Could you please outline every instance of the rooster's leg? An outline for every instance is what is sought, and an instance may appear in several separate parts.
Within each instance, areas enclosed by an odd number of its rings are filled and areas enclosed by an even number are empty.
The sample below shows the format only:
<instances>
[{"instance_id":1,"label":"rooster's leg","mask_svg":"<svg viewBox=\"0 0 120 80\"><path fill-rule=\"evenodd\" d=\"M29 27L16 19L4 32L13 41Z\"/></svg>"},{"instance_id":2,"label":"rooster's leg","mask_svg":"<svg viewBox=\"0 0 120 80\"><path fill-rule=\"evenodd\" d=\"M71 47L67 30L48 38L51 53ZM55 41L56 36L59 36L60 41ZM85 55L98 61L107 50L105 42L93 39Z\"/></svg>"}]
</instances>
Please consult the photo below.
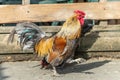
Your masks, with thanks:
<instances>
[{"instance_id":1,"label":"rooster's leg","mask_svg":"<svg viewBox=\"0 0 120 80\"><path fill-rule=\"evenodd\" d=\"M57 72L57 68L53 66L53 76L59 76L61 75Z\"/></svg>"},{"instance_id":2,"label":"rooster's leg","mask_svg":"<svg viewBox=\"0 0 120 80\"><path fill-rule=\"evenodd\" d=\"M47 64L47 62L44 57L41 61L41 69L47 69L47 68L49 64L48 62Z\"/></svg>"}]
</instances>

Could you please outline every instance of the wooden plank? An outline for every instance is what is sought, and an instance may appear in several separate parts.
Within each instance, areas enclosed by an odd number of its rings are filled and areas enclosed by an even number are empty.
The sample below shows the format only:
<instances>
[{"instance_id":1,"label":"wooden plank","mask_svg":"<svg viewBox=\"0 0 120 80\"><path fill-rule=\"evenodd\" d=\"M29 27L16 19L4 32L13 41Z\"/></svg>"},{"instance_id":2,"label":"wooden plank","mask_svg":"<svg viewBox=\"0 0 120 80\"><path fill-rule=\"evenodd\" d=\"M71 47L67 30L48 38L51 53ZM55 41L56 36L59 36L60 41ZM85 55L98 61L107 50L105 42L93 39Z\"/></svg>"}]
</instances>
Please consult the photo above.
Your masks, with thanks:
<instances>
[{"instance_id":1,"label":"wooden plank","mask_svg":"<svg viewBox=\"0 0 120 80\"><path fill-rule=\"evenodd\" d=\"M92 31L86 34L86 37L92 37L90 38L95 37L97 36L98 37L120 37L120 25L116 25L102 26L103 27L96 25L95 25L92 30ZM55 33L59 31L61 27L62 26L39 26L41 29L47 33ZM14 27L10 26L12 27L0 27L0 34L9 34L10 32Z\"/></svg>"},{"instance_id":2,"label":"wooden plank","mask_svg":"<svg viewBox=\"0 0 120 80\"><path fill-rule=\"evenodd\" d=\"M51 33L49 32L58 32L60 30L61 26L39 26L43 31ZM9 34L15 26L2 26L4 27L0 27L0 34Z\"/></svg>"},{"instance_id":3,"label":"wooden plank","mask_svg":"<svg viewBox=\"0 0 120 80\"><path fill-rule=\"evenodd\" d=\"M4 62L13 61L34 61L32 60L38 61L36 60L40 61L42 59L38 56L36 55L38 54L23 54L25 55L21 54L13 54L15 55L11 54L5 54L7 55L2 54L4 55L0 54L0 63Z\"/></svg>"},{"instance_id":4,"label":"wooden plank","mask_svg":"<svg viewBox=\"0 0 120 80\"><path fill-rule=\"evenodd\" d=\"M120 30L120 25L101 25L103 26L99 25L95 25L92 30L96 31L103 30Z\"/></svg>"},{"instance_id":5,"label":"wooden plank","mask_svg":"<svg viewBox=\"0 0 120 80\"><path fill-rule=\"evenodd\" d=\"M10 35L6 34L1 34L0 37L0 52L1 54L6 53L19 53L32 52L30 51L22 51L19 45L18 43L17 45L17 37L16 35L13 43L8 45L7 42L8 36Z\"/></svg>"},{"instance_id":6,"label":"wooden plank","mask_svg":"<svg viewBox=\"0 0 120 80\"><path fill-rule=\"evenodd\" d=\"M112 26L101 26L103 27L99 26L94 26L92 30L90 30L92 31L88 33L85 35L86 36L82 38L80 44L81 44L79 50L84 51L120 51L120 45L117 44L120 44L120 26L116 26L110 25Z\"/></svg>"},{"instance_id":7,"label":"wooden plank","mask_svg":"<svg viewBox=\"0 0 120 80\"><path fill-rule=\"evenodd\" d=\"M93 51L94 53L94 51L98 52L101 51L99 52L106 51L120 51L120 45L117 44L120 44L120 37L116 37L112 38L114 37L110 38L112 37L107 37L93 38L84 37L84 39L83 37L80 43L80 46L78 50L79 51L85 51L89 52ZM19 53L32 52L30 51L21 51L21 50L19 46L16 41L12 44L8 45L6 43L5 38L0 36L0 38L4 38L4 42L2 39L2 41L0 40L1 41L0 44L0 54L7 53ZM5 36L4 34L3 36Z\"/></svg>"},{"instance_id":8,"label":"wooden plank","mask_svg":"<svg viewBox=\"0 0 120 80\"><path fill-rule=\"evenodd\" d=\"M103 57L105 60L105 56L107 60L107 58L112 59L110 58L120 59L120 52L94 52L80 53L79 51L78 55L76 52L77 56L75 57L81 57L80 54L81 54L83 58L87 58L87 59L92 58L96 58L99 57L97 58Z\"/></svg>"},{"instance_id":9,"label":"wooden plank","mask_svg":"<svg viewBox=\"0 0 120 80\"><path fill-rule=\"evenodd\" d=\"M114 32L110 32L114 30L108 30L106 31L96 31L88 33L87 33L85 37L89 38L93 39L91 38L102 37L112 37L112 38L116 37L120 37L120 30L119 32L115 32L117 31L116 29ZM108 31L108 32L107 33L107 31Z\"/></svg>"},{"instance_id":10,"label":"wooden plank","mask_svg":"<svg viewBox=\"0 0 120 80\"><path fill-rule=\"evenodd\" d=\"M120 37L95 37L97 38L93 37L95 38L88 37L84 37L84 39L83 37L80 43L79 51L97 51L95 52L100 51L120 51L120 45L117 44L120 44Z\"/></svg>"},{"instance_id":11,"label":"wooden plank","mask_svg":"<svg viewBox=\"0 0 120 80\"><path fill-rule=\"evenodd\" d=\"M103 37L95 36L91 37L85 36L87 37L83 37L80 42L79 52L80 51L120 51L120 45L117 44L120 44L120 37L109 37L105 36L107 37ZM6 42L7 40L8 34L1 34L0 37L0 54L3 53L26 53L22 51L21 50L20 48L18 44L17 46L17 41L15 40L13 41L15 42L9 45L8 46Z\"/></svg>"},{"instance_id":12,"label":"wooden plank","mask_svg":"<svg viewBox=\"0 0 120 80\"><path fill-rule=\"evenodd\" d=\"M119 32L120 28L120 25L101 25L103 26L99 25L95 25L92 30L94 33L94 31L97 32L106 32L104 31L109 32L113 32L111 31L116 32L114 31L118 32ZM58 32L61 28L63 26L39 26L43 31L48 32ZM0 26L0 34L6 34L10 33L10 31L16 26Z\"/></svg>"},{"instance_id":13,"label":"wooden plank","mask_svg":"<svg viewBox=\"0 0 120 80\"><path fill-rule=\"evenodd\" d=\"M116 51L120 50L120 45L117 44L120 44L120 25L116 25L102 26L103 27L96 25L95 25L91 31L91 32L88 33L84 36L86 37L83 37L80 43L81 44L79 50L80 51ZM13 44L7 45L6 43L9 33L14 27L0 27L0 34L1 32L0 37L0 54L3 53L26 53L22 51L21 51L20 47L17 44L16 37L18 36L15 36L15 40ZM52 33L50 32L58 32L60 30L60 26L40 26L40 29L41 27L44 31Z\"/></svg>"},{"instance_id":14,"label":"wooden plank","mask_svg":"<svg viewBox=\"0 0 120 80\"><path fill-rule=\"evenodd\" d=\"M108 23L108 21L100 21L99 25L101 26L109 24Z\"/></svg>"},{"instance_id":15,"label":"wooden plank","mask_svg":"<svg viewBox=\"0 0 120 80\"><path fill-rule=\"evenodd\" d=\"M111 60L111 58L114 59L112 58L116 59L120 59L120 52L86 52L88 53L80 52L76 52L75 57L76 58L80 58L81 57L87 59L94 58L98 58L99 60L100 57L106 60L106 59ZM42 59L40 57L35 54L23 54L25 55L21 54L13 54L15 55L11 54L9 54L3 55L5 54L1 55L0 53L0 63L4 62L13 61L39 61Z\"/></svg>"},{"instance_id":16,"label":"wooden plank","mask_svg":"<svg viewBox=\"0 0 120 80\"><path fill-rule=\"evenodd\" d=\"M114 37L112 38L116 37L120 37L120 26L119 25L117 26L113 25L105 26L96 26L98 25L94 26L92 30L90 31L92 32L87 33L85 37L90 37L88 38L92 37L90 38L99 37Z\"/></svg>"},{"instance_id":17,"label":"wooden plank","mask_svg":"<svg viewBox=\"0 0 120 80\"><path fill-rule=\"evenodd\" d=\"M120 4L120 2L107 2L103 3L82 3L60 4L46 4L36 5L38 4L30 5L0 5L0 23L14 23L24 21L41 22L57 21L61 21L65 20L72 15L74 10L78 10L79 9L85 12L86 14L86 18L89 19L103 20L110 19L120 19L120 8L118 8Z\"/></svg>"}]
</instances>

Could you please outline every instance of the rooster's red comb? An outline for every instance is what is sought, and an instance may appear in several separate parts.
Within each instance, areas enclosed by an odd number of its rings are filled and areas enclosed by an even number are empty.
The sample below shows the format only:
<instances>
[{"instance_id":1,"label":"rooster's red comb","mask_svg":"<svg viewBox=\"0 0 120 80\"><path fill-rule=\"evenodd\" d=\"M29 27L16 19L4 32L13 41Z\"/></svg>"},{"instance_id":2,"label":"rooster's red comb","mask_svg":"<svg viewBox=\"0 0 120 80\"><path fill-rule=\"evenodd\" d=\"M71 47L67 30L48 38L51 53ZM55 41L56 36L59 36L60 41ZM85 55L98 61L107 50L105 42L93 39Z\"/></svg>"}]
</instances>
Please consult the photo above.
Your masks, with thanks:
<instances>
[{"instance_id":1,"label":"rooster's red comb","mask_svg":"<svg viewBox=\"0 0 120 80\"><path fill-rule=\"evenodd\" d=\"M80 15L85 16L85 12L79 10L75 10L74 13L78 14L82 14Z\"/></svg>"}]
</instances>

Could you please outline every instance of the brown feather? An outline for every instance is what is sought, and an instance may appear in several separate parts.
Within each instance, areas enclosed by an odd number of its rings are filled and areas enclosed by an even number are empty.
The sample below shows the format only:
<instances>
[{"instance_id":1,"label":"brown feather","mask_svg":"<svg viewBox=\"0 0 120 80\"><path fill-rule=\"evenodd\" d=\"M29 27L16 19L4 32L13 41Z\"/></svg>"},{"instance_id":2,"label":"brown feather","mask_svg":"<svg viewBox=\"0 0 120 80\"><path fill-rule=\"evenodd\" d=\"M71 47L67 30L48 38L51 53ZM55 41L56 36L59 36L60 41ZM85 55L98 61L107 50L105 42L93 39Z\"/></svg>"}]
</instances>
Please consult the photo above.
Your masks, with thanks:
<instances>
[{"instance_id":1,"label":"brown feather","mask_svg":"<svg viewBox=\"0 0 120 80\"><path fill-rule=\"evenodd\" d=\"M52 48L53 48L51 52L49 53L47 57L47 61L51 64L55 66L57 66L61 64L63 62L64 58L61 56L66 46L67 40L65 38L59 37L54 37L54 43Z\"/></svg>"},{"instance_id":2,"label":"brown feather","mask_svg":"<svg viewBox=\"0 0 120 80\"><path fill-rule=\"evenodd\" d=\"M61 55L64 50L66 46L67 41L66 40L65 38L59 37L52 37L50 38L45 38L41 39L39 43L35 45L35 50L37 54L38 52L38 56L39 55L42 57L46 57L48 63L50 63L54 65L62 64L60 63L64 60L63 59ZM60 61L57 61L58 60Z\"/></svg>"},{"instance_id":3,"label":"brown feather","mask_svg":"<svg viewBox=\"0 0 120 80\"><path fill-rule=\"evenodd\" d=\"M54 39L52 38L44 38L40 40L39 43L38 42L35 46L35 52L39 54L37 55L41 55L39 56L43 57L49 54L50 51L52 50L53 42Z\"/></svg>"},{"instance_id":4,"label":"brown feather","mask_svg":"<svg viewBox=\"0 0 120 80\"><path fill-rule=\"evenodd\" d=\"M66 39L61 37L55 37L53 48L53 51L57 51L61 53L62 53L66 45Z\"/></svg>"}]
</instances>

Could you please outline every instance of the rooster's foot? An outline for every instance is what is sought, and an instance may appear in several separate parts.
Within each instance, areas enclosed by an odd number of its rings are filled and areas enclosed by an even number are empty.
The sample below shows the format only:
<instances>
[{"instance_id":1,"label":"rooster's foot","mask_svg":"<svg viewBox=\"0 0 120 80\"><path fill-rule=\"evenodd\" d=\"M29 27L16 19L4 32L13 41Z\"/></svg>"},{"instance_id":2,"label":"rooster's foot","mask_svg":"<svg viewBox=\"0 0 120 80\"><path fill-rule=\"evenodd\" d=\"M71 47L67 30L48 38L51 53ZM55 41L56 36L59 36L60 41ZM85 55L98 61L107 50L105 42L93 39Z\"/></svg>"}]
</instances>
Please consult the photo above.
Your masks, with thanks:
<instances>
[{"instance_id":1,"label":"rooster's foot","mask_svg":"<svg viewBox=\"0 0 120 80\"><path fill-rule=\"evenodd\" d=\"M79 58L69 61L69 63L75 63L75 62L79 64L80 63L87 61L86 60L82 58Z\"/></svg>"},{"instance_id":2,"label":"rooster's foot","mask_svg":"<svg viewBox=\"0 0 120 80\"><path fill-rule=\"evenodd\" d=\"M53 76L56 77L60 77L61 76L57 71L56 67L53 67Z\"/></svg>"}]
</instances>

